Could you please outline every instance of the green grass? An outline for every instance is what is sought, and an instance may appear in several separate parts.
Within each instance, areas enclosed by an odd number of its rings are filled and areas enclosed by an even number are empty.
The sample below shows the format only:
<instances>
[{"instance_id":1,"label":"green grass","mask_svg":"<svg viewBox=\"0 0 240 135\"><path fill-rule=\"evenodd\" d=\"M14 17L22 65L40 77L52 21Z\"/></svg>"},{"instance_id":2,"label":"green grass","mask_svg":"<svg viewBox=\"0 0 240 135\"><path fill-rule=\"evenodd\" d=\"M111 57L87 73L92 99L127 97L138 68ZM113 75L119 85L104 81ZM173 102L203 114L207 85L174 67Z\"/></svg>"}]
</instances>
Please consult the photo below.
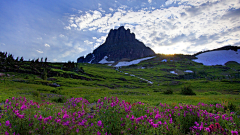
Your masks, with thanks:
<instances>
[{"instance_id":1,"label":"green grass","mask_svg":"<svg viewBox=\"0 0 240 135\"><path fill-rule=\"evenodd\" d=\"M67 70L61 70L63 63L48 63L52 66L51 71L57 72L60 75L51 77L57 80L42 80L38 74L32 74L13 72L5 72L11 75L10 77L4 77L0 78L0 102L4 101L10 97L16 97L20 96L37 101L38 100L44 99L44 96L36 97L32 93L37 91L43 94L53 94L62 95L68 97L84 97L91 102L95 102L98 98L116 96L124 100L132 102L142 101L151 105L156 105L160 103L176 104L179 103L196 104L200 102L207 103L219 103L227 101L239 106L240 104L239 91L240 85L240 78L237 76L239 72L235 69L240 69L240 65L235 63L231 63L226 66L206 66L192 61L187 58L187 56L177 55L175 56L159 55L152 59L148 60L132 66L119 68L119 70L125 73L117 72L114 67L99 64L77 63L78 68L82 67L84 69L84 73L76 72L74 69L66 71ZM198 95L192 96L180 95L181 88L185 85L191 85L192 89ZM168 89L173 89L173 94L167 95L162 93ZM29 62L25 62L23 68L23 69L27 71L29 70ZM48 85L53 83L57 83L62 87L52 87ZM136 77L143 78L153 82L153 84L150 84ZM84 79L74 79L70 77L72 75L81 77ZM161 62L163 58L170 60L174 60L172 63L171 61L165 62ZM195 72L194 74L183 72L186 70L191 70ZM170 71L177 71L180 75L171 74ZM141 67L145 67L145 69L140 69ZM60 76L66 74L69 76ZM135 77L129 75L132 74L136 76Z\"/></svg>"}]
</instances>

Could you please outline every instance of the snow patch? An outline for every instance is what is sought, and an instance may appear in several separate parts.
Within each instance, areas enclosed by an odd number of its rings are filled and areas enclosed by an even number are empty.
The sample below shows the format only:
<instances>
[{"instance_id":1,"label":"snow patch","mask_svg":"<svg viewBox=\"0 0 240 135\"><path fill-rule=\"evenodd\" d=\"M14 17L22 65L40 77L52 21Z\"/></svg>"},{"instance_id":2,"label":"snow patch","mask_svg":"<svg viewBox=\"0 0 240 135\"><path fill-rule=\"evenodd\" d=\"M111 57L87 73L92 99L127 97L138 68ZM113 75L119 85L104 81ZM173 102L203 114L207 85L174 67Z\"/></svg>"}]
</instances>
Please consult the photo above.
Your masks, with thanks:
<instances>
[{"instance_id":1,"label":"snow patch","mask_svg":"<svg viewBox=\"0 0 240 135\"><path fill-rule=\"evenodd\" d=\"M116 69L115 70L122 73L127 74L125 75L130 75L130 76L138 78L147 82L148 83L152 84L154 83L150 81L140 77L138 77L132 74L126 73L124 73L124 72L119 70L119 68L122 68L120 67L116 67Z\"/></svg>"},{"instance_id":2,"label":"snow patch","mask_svg":"<svg viewBox=\"0 0 240 135\"><path fill-rule=\"evenodd\" d=\"M93 55L92 59L88 62L88 63L92 64L90 63L95 59L95 55L93 54L91 55Z\"/></svg>"},{"instance_id":3,"label":"snow patch","mask_svg":"<svg viewBox=\"0 0 240 135\"><path fill-rule=\"evenodd\" d=\"M147 82L151 84L152 84L154 83L150 81L139 77L136 77Z\"/></svg>"},{"instance_id":4,"label":"snow patch","mask_svg":"<svg viewBox=\"0 0 240 135\"><path fill-rule=\"evenodd\" d=\"M102 60L97 63L104 64L109 64L109 65L114 63L114 61L109 61L105 60L109 57L107 56L105 56Z\"/></svg>"},{"instance_id":5,"label":"snow patch","mask_svg":"<svg viewBox=\"0 0 240 135\"><path fill-rule=\"evenodd\" d=\"M145 67L139 67L136 69L145 69Z\"/></svg>"},{"instance_id":6,"label":"snow patch","mask_svg":"<svg viewBox=\"0 0 240 135\"><path fill-rule=\"evenodd\" d=\"M170 73L178 75L179 74L174 71L170 71Z\"/></svg>"},{"instance_id":7,"label":"snow patch","mask_svg":"<svg viewBox=\"0 0 240 135\"><path fill-rule=\"evenodd\" d=\"M140 59L135 60L128 62L122 61L124 62L120 62L116 65L115 66L115 67L128 66L135 64L137 64L141 62L142 61L143 61L154 58L155 56L151 57L148 57Z\"/></svg>"},{"instance_id":8,"label":"snow patch","mask_svg":"<svg viewBox=\"0 0 240 135\"><path fill-rule=\"evenodd\" d=\"M162 62L167 62L167 60L165 59L163 59Z\"/></svg>"},{"instance_id":9,"label":"snow patch","mask_svg":"<svg viewBox=\"0 0 240 135\"><path fill-rule=\"evenodd\" d=\"M199 59L192 60L199 63L204 63L202 64L210 66L213 65L224 65L226 62L231 61L235 61L239 63L240 63L240 49L238 49L237 52L232 50L222 50L207 52L200 54L196 56Z\"/></svg>"},{"instance_id":10,"label":"snow patch","mask_svg":"<svg viewBox=\"0 0 240 135\"><path fill-rule=\"evenodd\" d=\"M190 70L187 70L183 72L189 73L193 73L194 72Z\"/></svg>"}]
</instances>

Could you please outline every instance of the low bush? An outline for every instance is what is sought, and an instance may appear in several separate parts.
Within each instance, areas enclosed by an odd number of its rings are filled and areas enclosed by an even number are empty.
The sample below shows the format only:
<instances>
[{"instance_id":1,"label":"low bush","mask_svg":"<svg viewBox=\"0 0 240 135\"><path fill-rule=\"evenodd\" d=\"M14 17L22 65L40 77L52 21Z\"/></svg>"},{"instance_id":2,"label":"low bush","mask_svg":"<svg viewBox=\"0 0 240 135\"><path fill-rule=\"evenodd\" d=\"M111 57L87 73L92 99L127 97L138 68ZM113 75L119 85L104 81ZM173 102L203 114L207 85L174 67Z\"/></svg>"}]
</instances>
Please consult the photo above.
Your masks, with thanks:
<instances>
[{"instance_id":1,"label":"low bush","mask_svg":"<svg viewBox=\"0 0 240 135\"><path fill-rule=\"evenodd\" d=\"M57 98L53 98L52 101L58 103L65 103L67 101L66 97L55 97Z\"/></svg>"},{"instance_id":2,"label":"low bush","mask_svg":"<svg viewBox=\"0 0 240 135\"><path fill-rule=\"evenodd\" d=\"M221 93L220 92L212 91L208 91L210 92L205 92L200 95L221 95Z\"/></svg>"},{"instance_id":3,"label":"low bush","mask_svg":"<svg viewBox=\"0 0 240 135\"><path fill-rule=\"evenodd\" d=\"M32 93L33 97L40 97L40 92L36 91L33 91Z\"/></svg>"},{"instance_id":4,"label":"low bush","mask_svg":"<svg viewBox=\"0 0 240 135\"><path fill-rule=\"evenodd\" d=\"M166 94L173 94L173 90L170 88L166 89L163 93Z\"/></svg>"},{"instance_id":5,"label":"low bush","mask_svg":"<svg viewBox=\"0 0 240 135\"><path fill-rule=\"evenodd\" d=\"M196 95L196 93L192 90L191 85L184 85L184 88L183 86L180 93L183 95Z\"/></svg>"},{"instance_id":6,"label":"low bush","mask_svg":"<svg viewBox=\"0 0 240 135\"><path fill-rule=\"evenodd\" d=\"M29 79L29 76L25 76L24 79Z\"/></svg>"}]
</instances>

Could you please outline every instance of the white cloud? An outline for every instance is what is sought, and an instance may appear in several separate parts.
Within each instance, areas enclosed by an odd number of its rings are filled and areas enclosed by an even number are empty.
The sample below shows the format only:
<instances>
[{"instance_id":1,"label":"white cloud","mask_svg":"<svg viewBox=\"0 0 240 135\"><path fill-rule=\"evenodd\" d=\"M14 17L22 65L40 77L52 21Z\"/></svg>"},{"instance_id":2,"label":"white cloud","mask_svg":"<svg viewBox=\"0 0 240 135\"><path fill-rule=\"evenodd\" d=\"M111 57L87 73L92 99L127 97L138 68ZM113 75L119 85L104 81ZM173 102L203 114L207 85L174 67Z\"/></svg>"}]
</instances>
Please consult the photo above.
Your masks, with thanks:
<instances>
[{"instance_id":1,"label":"white cloud","mask_svg":"<svg viewBox=\"0 0 240 135\"><path fill-rule=\"evenodd\" d=\"M173 0L167 0L165 3L167 6L177 1Z\"/></svg>"},{"instance_id":2,"label":"white cloud","mask_svg":"<svg viewBox=\"0 0 240 135\"><path fill-rule=\"evenodd\" d=\"M69 30L71 30L71 27L70 26L66 26L65 28L64 26L64 29Z\"/></svg>"},{"instance_id":3,"label":"white cloud","mask_svg":"<svg viewBox=\"0 0 240 135\"><path fill-rule=\"evenodd\" d=\"M49 44L45 44L45 47L50 47L50 45Z\"/></svg>"},{"instance_id":4,"label":"white cloud","mask_svg":"<svg viewBox=\"0 0 240 135\"><path fill-rule=\"evenodd\" d=\"M36 39L41 40L42 40L42 37L40 37Z\"/></svg>"},{"instance_id":5,"label":"white cloud","mask_svg":"<svg viewBox=\"0 0 240 135\"><path fill-rule=\"evenodd\" d=\"M58 60L57 59L53 59L53 62L57 62Z\"/></svg>"},{"instance_id":6,"label":"white cloud","mask_svg":"<svg viewBox=\"0 0 240 135\"><path fill-rule=\"evenodd\" d=\"M153 0L148 0L149 3L153 2L151 1Z\"/></svg>"},{"instance_id":7,"label":"white cloud","mask_svg":"<svg viewBox=\"0 0 240 135\"><path fill-rule=\"evenodd\" d=\"M78 54L86 50L84 48L80 47L77 45L76 44L73 48L73 49L62 52L64 53L60 55L60 58L64 58L68 57L72 55Z\"/></svg>"},{"instance_id":8,"label":"white cloud","mask_svg":"<svg viewBox=\"0 0 240 135\"><path fill-rule=\"evenodd\" d=\"M112 13L105 14L98 11L89 11L70 18L70 23L68 27L73 28L77 28L81 31L96 31L100 33L108 33L112 29L124 24L126 28L130 28L135 34L137 39L154 48L156 48L156 53L162 53L166 49L170 53L187 53L195 51L190 49L186 50L187 47L200 45L202 46L197 48L206 48L210 44L210 46L220 46L224 45L216 42L224 42L233 44L239 42L240 31L230 32L224 35L220 34L227 32L240 26L240 20L236 19L223 19L231 10L240 8L240 3L236 0L223 1L219 0L214 0L210 1L206 0L169 0L165 2L166 7L162 5L161 9L155 8L151 8L151 12L146 8L142 8L141 10L133 11L130 7L122 6L114 10L110 7L109 9ZM87 41L96 46L104 42L106 36L93 38L93 41ZM173 7L169 6L174 3L179 5ZM174 51L170 47L176 47ZM202 42L201 39L205 39ZM202 51L194 49L196 51ZM152 2L151 0L147 2Z\"/></svg>"},{"instance_id":9,"label":"white cloud","mask_svg":"<svg viewBox=\"0 0 240 135\"><path fill-rule=\"evenodd\" d=\"M39 53L43 53L43 51L37 50L35 50Z\"/></svg>"},{"instance_id":10,"label":"white cloud","mask_svg":"<svg viewBox=\"0 0 240 135\"><path fill-rule=\"evenodd\" d=\"M108 9L112 12L115 11L111 8Z\"/></svg>"},{"instance_id":11,"label":"white cloud","mask_svg":"<svg viewBox=\"0 0 240 135\"><path fill-rule=\"evenodd\" d=\"M5 43L1 43L0 45L6 46L5 45Z\"/></svg>"},{"instance_id":12,"label":"white cloud","mask_svg":"<svg viewBox=\"0 0 240 135\"><path fill-rule=\"evenodd\" d=\"M104 12L106 12L101 8L99 8L99 11Z\"/></svg>"},{"instance_id":13,"label":"white cloud","mask_svg":"<svg viewBox=\"0 0 240 135\"><path fill-rule=\"evenodd\" d=\"M84 42L89 45L93 44L94 43L87 40L84 41Z\"/></svg>"},{"instance_id":14,"label":"white cloud","mask_svg":"<svg viewBox=\"0 0 240 135\"><path fill-rule=\"evenodd\" d=\"M69 47L72 47L72 41L68 42L66 42L65 45Z\"/></svg>"},{"instance_id":15,"label":"white cloud","mask_svg":"<svg viewBox=\"0 0 240 135\"><path fill-rule=\"evenodd\" d=\"M77 25L75 24L71 24L71 27L75 27L76 29Z\"/></svg>"},{"instance_id":16,"label":"white cloud","mask_svg":"<svg viewBox=\"0 0 240 135\"><path fill-rule=\"evenodd\" d=\"M61 37L61 38L66 36L62 35L64 34L60 34L59 37Z\"/></svg>"},{"instance_id":17,"label":"white cloud","mask_svg":"<svg viewBox=\"0 0 240 135\"><path fill-rule=\"evenodd\" d=\"M89 31L92 31L97 29L97 27L92 27L94 28L89 28Z\"/></svg>"}]
</instances>

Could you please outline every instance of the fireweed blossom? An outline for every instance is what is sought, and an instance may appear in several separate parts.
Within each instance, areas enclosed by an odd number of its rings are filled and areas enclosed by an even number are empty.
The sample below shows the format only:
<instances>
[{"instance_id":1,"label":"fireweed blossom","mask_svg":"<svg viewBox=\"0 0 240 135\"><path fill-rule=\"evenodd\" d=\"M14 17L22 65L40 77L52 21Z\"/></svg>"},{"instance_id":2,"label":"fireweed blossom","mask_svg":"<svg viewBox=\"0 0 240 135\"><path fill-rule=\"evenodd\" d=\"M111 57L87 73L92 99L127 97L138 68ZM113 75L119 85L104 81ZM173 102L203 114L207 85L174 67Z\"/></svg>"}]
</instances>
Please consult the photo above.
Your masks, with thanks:
<instances>
[{"instance_id":1,"label":"fireweed blossom","mask_svg":"<svg viewBox=\"0 0 240 135\"><path fill-rule=\"evenodd\" d=\"M232 135L239 135L238 132L239 131L231 131Z\"/></svg>"},{"instance_id":2,"label":"fireweed blossom","mask_svg":"<svg viewBox=\"0 0 240 135\"><path fill-rule=\"evenodd\" d=\"M102 120L98 121L97 125L100 126L102 126L102 121L100 121Z\"/></svg>"},{"instance_id":3,"label":"fireweed blossom","mask_svg":"<svg viewBox=\"0 0 240 135\"><path fill-rule=\"evenodd\" d=\"M5 135L9 135L9 134L6 130Z\"/></svg>"},{"instance_id":4,"label":"fireweed blossom","mask_svg":"<svg viewBox=\"0 0 240 135\"><path fill-rule=\"evenodd\" d=\"M5 123L5 124L7 127L10 126L10 121L8 119Z\"/></svg>"},{"instance_id":5,"label":"fireweed blossom","mask_svg":"<svg viewBox=\"0 0 240 135\"><path fill-rule=\"evenodd\" d=\"M109 98L105 97L97 100L96 108L93 113L89 113L86 109L90 105L87 100L80 98L71 98L65 103L63 107L59 107L55 112L51 113L52 108L51 103L44 102L43 104L34 103L33 101L28 101L24 98L14 98L11 102L5 101L9 103L6 107L6 111L12 119L23 123L25 118L29 122L24 125L28 125L29 133L34 134L38 134L44 130L44 131L48 132L50 128L59 130L53 130L53 134L61 134L61 132L66 134L79 132L83 134L85 133L96 134L106 133L125 134L154 134L157 132L163 132L167 134L173 134L173 131L177 132L181 132L181 124L186 122L181 120L194 120L195 124L191 127L186 127L191 129L189 133L196 134L201 134L205 133L214 134L238 134L239 131L235 131L234 129L238 129L239 125L233 123L238 123L235 114L223 113L222 105L214 105L200 104L196 106L194 105L179 104L178 106L170 106L166 104L160 104L159 106L151 107L147 104L140 102L131 103L120 100L116 97ZM14 129L13 123L6 123L7 121L1 124L0 132L4 133L7 130L2 131L2 127ZM150 130L140 131L143 126ZM225 124L234 126L231 128L225 127ZM30 111L34 108L39 111ZM112 122L111 120L117 121L117 124ZM211 112L216 109L215 113L208 113ZM114 130L109 127L116 127ZM41 109L36 109L38 105ZM106 118L110 121L105 121ZM58 128L63 127L65 128Z\"/></svg>"}]
</instances>

